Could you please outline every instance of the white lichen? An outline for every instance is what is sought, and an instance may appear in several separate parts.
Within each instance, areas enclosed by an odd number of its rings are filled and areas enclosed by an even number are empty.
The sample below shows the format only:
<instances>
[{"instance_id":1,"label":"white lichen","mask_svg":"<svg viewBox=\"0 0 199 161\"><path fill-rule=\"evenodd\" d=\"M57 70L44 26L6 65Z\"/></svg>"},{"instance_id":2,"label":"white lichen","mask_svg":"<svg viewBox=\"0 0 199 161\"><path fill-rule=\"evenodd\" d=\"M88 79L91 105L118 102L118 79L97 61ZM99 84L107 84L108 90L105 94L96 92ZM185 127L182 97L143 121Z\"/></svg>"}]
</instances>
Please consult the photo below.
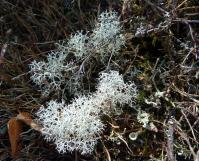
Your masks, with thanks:
<instances>
[{"instance_id":1,"label":"white lichen","mask_svg":"<svg viewBox=\"0 0 199 161\"><path fill-rule=\"evenodd\" d=\"M100 118L103 113L108 111L111 112L112 108L116 108L116 104L122 105L131 103L136 94L136 88L133 83L125 84L121 75L116 71L111 71L108 73L101 73L98 86L97 91L87 96L81 95L74 99L71 104L66 105L62 100L61 104L56 101L51 101L48 103L46 108L42 106L36 114L38 118L37 120L43 125L42 133L47 141L53 141L56 145L57 149L61 154L67 151L71 152L75 150L79 151L83 154L91 153L93 151L98 139L102 133L105 126L103 124Z\"/></svg>"},{"instance_id":2,"label":"white lichen","mask_svg":"<svg viewBox=\"0 0 199 161\"><path fill-rule=\"evenodd\" d=\"M72 34L70 38L69 38L67 46L68 50L74 54L77 60L80 60L84 58L88 55L90 50L89 48L88 41L89 43L89 38L87 34L83 34L83 32L81 31L79 31L73 35Z\"/></svg>"},{"instance_id":3,"label":"white lichen","mask_svg":"<svg viewBox=\"0 0 199 161\"><path fill-rule=\"evenodd\" d=\"M147 127L149 123L149 119L150 115L147 113L143 111L139 110L137 117L138 122L140 122L145 129Z\"/></svg>"},{"instance_id":4,"label":"white lichen","mask_svg":"<svg viewBox=\"0 0 199 161\"><path fill-rule=\"evenodd\" d=\"M71 35L69 39L56 44L58 49L50 53L47 57L47 61L41 61L39 62L33 61L30 65L31 80L41 88L44 93L48 93L52 89L59 89L62 84L69 87L66 81L66 76L73 78L70 80L77 80L76 75L77 70L73 70L74 66L78 66L80 63L84 64L79 67L81 68L86 63L82 61L88 61L89 58L93 56L94 57L100 55L100 59L97 60L104 62L104 60L110 59L112 56L117 54L121 48L125 43L125 39L122 33L122 27L118 16L116 12L110 11L106 11L101 13L98 17L98 21L95 27L91 33L87 32L84 35L83 31L79 31ZM76 59L76 64L71 63L71 59L68 60L68 53L73 53ZM80 86L76 81L72 88L76 89ZM71 75L71 71L74 73ZM70 74L67 74L68 71ZM76 84L78 87L75 87Z\"/></svg>"},{"instance_id":5,"label":"white lichen","mask_svg":"<svg viewBox=\"0 0 199 161\"><path fill-rule=\"evenodd\" d=\"M92 44L96 51L100 54L102 59L103 59L110 53L113 55L117 54L121 47L125 45L125 39L123 34L122 33L122 27L118 17L117 12L111 11L104 11L106 12L102 12L98 17L98 21L96 24L95 28L93 29L93 33L91 36L91 40Z\"/></svg>"},{"instance_id":6,"label":"white lichen","mask_svg":"<svg viewBox=\"0 0 199 161\"><path fill-rule=\"evenodd\" d=\"M56 145L58 152L63 153L67 151L71 152L75 150L79 151L83 154L91 153L93 150L101 133L102 133L104 126L100 120L99 113L98 109L93 107L92 98L83 96L74 99L72 104L67 105L63 102L59 103L55 101L51 101L47 104L47 108L42 107L37 113L38 120L43 126L42 133L44 134L46 141L53 141Z\"/></svg>"},{"instance_id":7,"label":"white lichen","mask_svg":"<svg viewBox=\"0 0 199 161\"><path fill-rule=\"evenodd\" d=\"M123 106L126 104L132 106L135 98L137 95L137 89L135 84L131 82L127 83L124 82L122 75L118 74L120 73L116 71L111 71L108 73L104 73L106 72L101 73L97 87L96 96L97 94L98 99L100 99L104 100L104 102L106 101L113 110L116 110L117 104L121 105L119 106Z\"/></svg>"},{"instance_id":8,"label":"white lichen","mask_svg":"<svg viewBox=\"0 0 199 161\"><path fill-rule=\"evenodd\" d=\"M59 89L61 84L65 81L65 79L63 73L69 71L74 70L75 67L73 63L72 62L68 63L65 63L65 54L57 52L52 52L47 56L47 60L46 62L42 61L36 62L38 61L34 61L28 66L30 66L31 80L42 89L45 90L42 92L48 92L49 89Z\"/></svg>"}]
</instances>

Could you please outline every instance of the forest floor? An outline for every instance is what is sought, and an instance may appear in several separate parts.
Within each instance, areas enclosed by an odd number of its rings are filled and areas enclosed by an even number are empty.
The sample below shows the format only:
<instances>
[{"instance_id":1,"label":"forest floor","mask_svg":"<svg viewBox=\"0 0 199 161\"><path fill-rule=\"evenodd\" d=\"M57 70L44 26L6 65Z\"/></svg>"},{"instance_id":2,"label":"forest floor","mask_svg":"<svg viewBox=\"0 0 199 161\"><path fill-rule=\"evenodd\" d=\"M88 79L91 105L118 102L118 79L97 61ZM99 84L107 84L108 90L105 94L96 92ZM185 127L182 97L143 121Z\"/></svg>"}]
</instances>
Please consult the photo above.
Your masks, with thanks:
<instances>
[{"instance_id":1,"label":"forest floor","mask_svg":"<svg viewBox=\"0 0 199 161\"><path fill-rule=\"evenodd\" d=\"M167 160L174 161L199 161L199 85L199 4L198 0L150 0L92 0L55 0L51 1L47 0L1 0L0 5L0 161L7 161L13 160L24 161L70 161L74 160L89 161L159 161ZM116 62L120 73L127 79L133 80L137 86L138 92L135 105L135 109L127 108L119 115L113 115L112 117L104 118L106 123L106 129L93 154L84 156L77 153L79 152L60 154L58 153L53 143L46 142L40 132L30 128L30 121L34 121L36 111L49 100L59 97L58 92L53 92L46 96L42 95L37 86L30 80L29 65L33 60L40 60L44 59L48 53L56 48L55 43L59 41L67 38L72 34L79 30L87 31L92 28L98 14L107 10L112 10L119 13L121 21L126 39L126 45L120 50L121 55ZM97 79L98 72L105 69L94 59L91 65L92 70L92 74L89 73L91 69L86 69L90 81ZM145 112L149 117L150 122L147 127L143 127L141 123L137 120L138 111ZM19 123L12 120L22 113L26 113L29 120L25 120L25 123Z\"/></svg>"}]
</instances>

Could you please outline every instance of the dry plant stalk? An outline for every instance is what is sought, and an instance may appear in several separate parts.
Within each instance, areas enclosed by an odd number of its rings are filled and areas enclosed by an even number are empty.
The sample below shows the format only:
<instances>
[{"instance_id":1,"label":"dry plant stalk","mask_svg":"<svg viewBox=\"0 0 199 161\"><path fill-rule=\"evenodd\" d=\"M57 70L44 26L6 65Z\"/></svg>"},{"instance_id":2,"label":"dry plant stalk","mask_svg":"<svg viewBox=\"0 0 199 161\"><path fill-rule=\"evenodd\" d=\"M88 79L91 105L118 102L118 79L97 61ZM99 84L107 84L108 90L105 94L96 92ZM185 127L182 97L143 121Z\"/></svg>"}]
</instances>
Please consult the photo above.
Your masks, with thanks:
<instances>
[{"instance_id":1,"label":"dry plant stalk","mask_svg":"<svg viewBox=\"0 0 199 161\"><path fill-rule=\"evenodd\" d=\"M167 150L168 160L171 161L175 161L174 152L173 145L174 145L173 141L174 143L174 136L173 135L174 131L173 122L171 118L169 121L168 133L167 136Z\"/></svg>"},{"instance_id":2,"label":"dry plant stalk","mask_svg":"<svg viewBox=\"0 0 199 161\"><path fill-rule=\"evenodd\" d=\"M123 19L125 19L131 16L132 12L132 1L130 0L124 0L123 2L122 9L122 13Z\"/></svg>"},{"instance_id":3,"label":"dry plant stalk","mask_svg":"<svg viewBox=\"0 0 199 161\"><path fill-rule=\"evenodd\" d=\"M9 44L4 44L2 47L0 54L0 65L4 63L4 56L6 52L8 45Z\"/></svg>"}]
</instances>

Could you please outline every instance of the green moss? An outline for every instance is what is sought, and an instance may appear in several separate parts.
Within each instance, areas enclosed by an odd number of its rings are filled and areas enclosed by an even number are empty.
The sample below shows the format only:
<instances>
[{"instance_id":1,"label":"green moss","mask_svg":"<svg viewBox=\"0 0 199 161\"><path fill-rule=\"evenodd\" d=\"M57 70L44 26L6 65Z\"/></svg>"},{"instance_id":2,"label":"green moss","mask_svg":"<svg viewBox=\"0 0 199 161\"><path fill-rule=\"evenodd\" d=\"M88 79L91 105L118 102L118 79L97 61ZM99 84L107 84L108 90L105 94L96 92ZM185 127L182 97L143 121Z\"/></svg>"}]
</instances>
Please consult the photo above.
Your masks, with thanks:
<instances>
[{"instance_id":1,"label":"green moss","mask_svg":"<svg viewBox=\"0 0 199 161\"><path fill-rule=\"evenodd\" d=\"M139 92L137 98L137 102L139 103L143 103L145 99L146 95L145 90L144 92L143 90Z\"/></svg>"}]
</instances>

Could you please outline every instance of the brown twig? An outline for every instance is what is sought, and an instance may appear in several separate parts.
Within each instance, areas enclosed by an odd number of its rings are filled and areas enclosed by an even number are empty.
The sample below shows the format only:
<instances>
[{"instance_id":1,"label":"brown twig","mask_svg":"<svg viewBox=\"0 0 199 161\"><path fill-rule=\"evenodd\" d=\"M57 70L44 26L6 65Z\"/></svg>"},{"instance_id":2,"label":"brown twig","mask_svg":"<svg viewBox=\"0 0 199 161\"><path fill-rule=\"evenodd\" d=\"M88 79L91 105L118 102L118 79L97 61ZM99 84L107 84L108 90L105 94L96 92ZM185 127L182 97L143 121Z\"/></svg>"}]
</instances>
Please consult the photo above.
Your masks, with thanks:
<instances>
[{"instance_id":1,"label":"brown twig","mask_svg":"<svg viewBox=\"0 0 199 161\"><path fill-rule=\"evenodd\" d=\"M174 124L174 123L172 119L171 119L167 122L169 123L168 127L167 138L167 153L169 161L175 161L174 152L173 143L174 145L174 135L173 137L174 133L174 126L173 128Z\"/></svg>"}]
</instances>

